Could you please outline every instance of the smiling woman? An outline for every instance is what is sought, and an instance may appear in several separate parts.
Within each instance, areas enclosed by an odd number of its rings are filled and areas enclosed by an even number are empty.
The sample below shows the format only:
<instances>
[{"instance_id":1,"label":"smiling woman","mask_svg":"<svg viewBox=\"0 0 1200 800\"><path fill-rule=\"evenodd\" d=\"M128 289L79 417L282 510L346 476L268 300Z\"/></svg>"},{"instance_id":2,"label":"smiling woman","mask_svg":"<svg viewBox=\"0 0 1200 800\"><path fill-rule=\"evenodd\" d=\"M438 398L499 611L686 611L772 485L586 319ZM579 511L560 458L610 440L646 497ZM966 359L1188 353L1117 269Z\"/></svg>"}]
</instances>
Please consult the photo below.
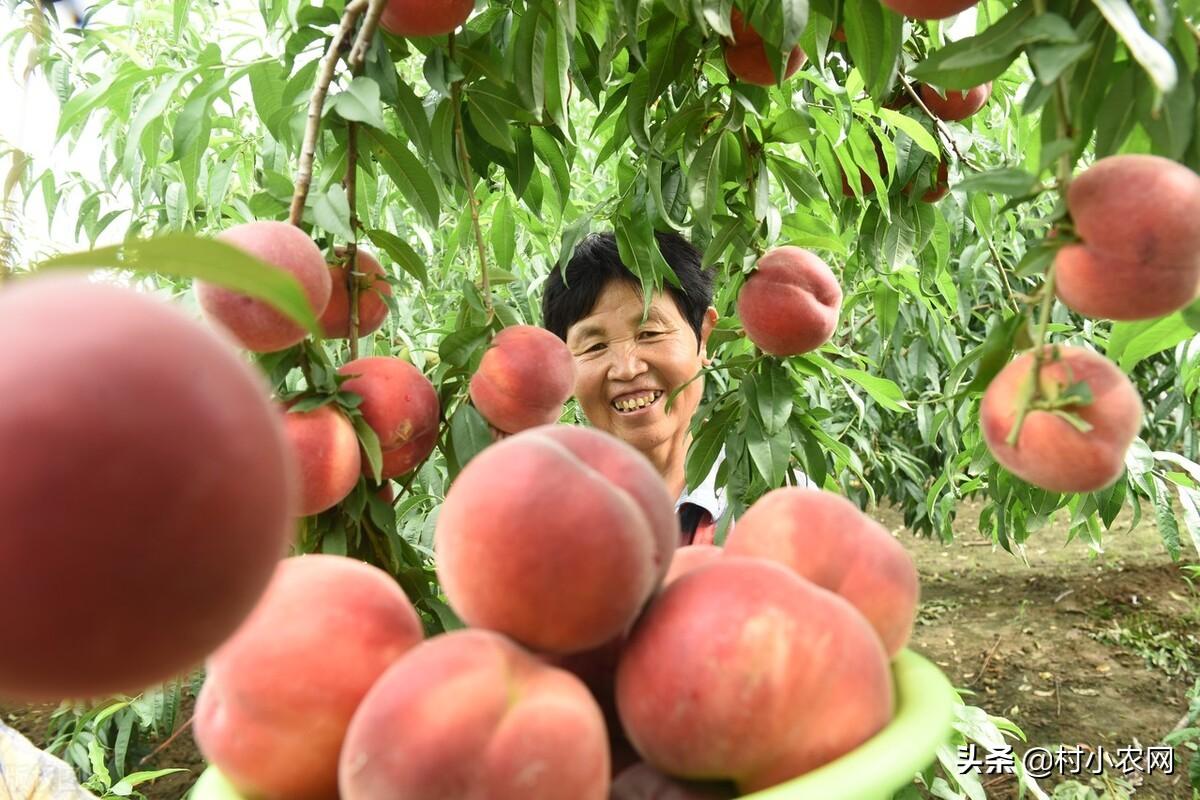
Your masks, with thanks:
<instances>
[{"instance_id":1,"label":"smiling woman","mask_svg":"<svg viewBox=\"0 0 1200 800\"><path fill-rule=\"evenodd\" d=\"M544 326L565 341L578 367L574 394L590 424L627 442L646 456L665 480L684 522L684 542L711 540L713 523L725 509L724 493L715 490L715 473L691 494L685 494L684 463L691 437L688 427L703 395L703 379L691 380L711 360L704 349L718 316L712 305L712 274L701 267L701 253L677 234L656 233L661 254L679 279L680 288L668 285L654 296L646 314L639 280L622 262L612 233L591 234L578 245L564 273L553 272L547 282L543 302ZM665 399L670 392L686 384L668 410Z\"/></svg>"}]
</instances>

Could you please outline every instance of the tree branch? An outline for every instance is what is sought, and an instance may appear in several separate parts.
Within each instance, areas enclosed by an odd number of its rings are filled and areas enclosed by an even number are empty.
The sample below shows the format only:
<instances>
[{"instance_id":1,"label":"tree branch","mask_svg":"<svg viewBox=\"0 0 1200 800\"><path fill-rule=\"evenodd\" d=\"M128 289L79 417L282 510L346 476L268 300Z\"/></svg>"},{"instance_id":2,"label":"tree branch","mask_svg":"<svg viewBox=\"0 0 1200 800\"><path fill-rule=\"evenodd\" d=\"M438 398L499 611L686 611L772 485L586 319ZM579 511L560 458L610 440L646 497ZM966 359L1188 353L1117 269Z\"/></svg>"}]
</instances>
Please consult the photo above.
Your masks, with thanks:
<instances>
[{"instance_id":1,"label":"tree branch","mask_svg":"<svg viewBox=\"0 0 1200 800\"><path fill-rule=\"evenodd\" d=\"M357 19L369 6L368 0L352 0L345 10L338 30L333 37L320 65L316 84L310 100L307 123L289 216L289 223L299 226L312 178L312 171L324 102L333 79L337 63L343 43L350 33ZM373 0L378 7L382 5L381 0Z\"/></svg>"}]
</instances>

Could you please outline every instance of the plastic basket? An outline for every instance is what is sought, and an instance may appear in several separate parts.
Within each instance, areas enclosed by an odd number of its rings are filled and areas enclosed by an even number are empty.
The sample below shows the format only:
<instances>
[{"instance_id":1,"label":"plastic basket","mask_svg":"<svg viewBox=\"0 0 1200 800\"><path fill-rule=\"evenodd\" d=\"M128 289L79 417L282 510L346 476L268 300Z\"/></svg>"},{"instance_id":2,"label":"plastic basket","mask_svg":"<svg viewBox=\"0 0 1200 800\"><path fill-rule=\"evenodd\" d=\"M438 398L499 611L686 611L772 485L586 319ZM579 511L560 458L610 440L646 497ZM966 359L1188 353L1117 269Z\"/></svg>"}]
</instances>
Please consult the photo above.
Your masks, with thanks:
<instances>
[{"instance_id":1,"label":"plastic basket","mask_svg":"<svg viewBox=\"0 0 1200 800\"><path fill-rule=\"evenodd\" d=\"M791 781L745 796L741 800L888 800L894 793L910 783L915 775L934 761L938 747L948 742L953 730L954 712L959 700L947 678L935 665L910 650L902 650L893 661L892 668L896 692L896 713L889 725L860 747L840 758ZM201 776L190 795L191 800L245 800L214 767L209 766Z\"/></svg>"}]
</instances>

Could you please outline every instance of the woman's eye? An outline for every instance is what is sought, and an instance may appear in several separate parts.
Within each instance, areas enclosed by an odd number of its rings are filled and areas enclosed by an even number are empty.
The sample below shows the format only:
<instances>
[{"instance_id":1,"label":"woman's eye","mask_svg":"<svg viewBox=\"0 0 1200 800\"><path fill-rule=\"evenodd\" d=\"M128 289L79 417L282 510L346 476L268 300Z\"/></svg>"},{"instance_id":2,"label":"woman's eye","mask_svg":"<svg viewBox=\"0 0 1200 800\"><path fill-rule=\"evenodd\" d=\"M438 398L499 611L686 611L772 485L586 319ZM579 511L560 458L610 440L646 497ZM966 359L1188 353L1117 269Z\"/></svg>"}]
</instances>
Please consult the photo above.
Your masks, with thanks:
<instances>
[{"instance_id":1,"label":"woman's eye","mask_svg":"<svg viewBox=\"0 0 1200 800\"><path fill-rule=\"evenodd\" d=\"M644 331L639 335L643 338L653 338L661 336L663 332L655 331Z\"/></svg>"},{"instance_id":2,"label":"woman's eye","mask_svg":"<svg viewBox=\"0 0 1200 800\"><path fill-rule=\"evenodd\" d=\"M602 343L596 343L591 346L584 351L586 353L598 352L606 346Z\"/></svg>"}]
</instances>

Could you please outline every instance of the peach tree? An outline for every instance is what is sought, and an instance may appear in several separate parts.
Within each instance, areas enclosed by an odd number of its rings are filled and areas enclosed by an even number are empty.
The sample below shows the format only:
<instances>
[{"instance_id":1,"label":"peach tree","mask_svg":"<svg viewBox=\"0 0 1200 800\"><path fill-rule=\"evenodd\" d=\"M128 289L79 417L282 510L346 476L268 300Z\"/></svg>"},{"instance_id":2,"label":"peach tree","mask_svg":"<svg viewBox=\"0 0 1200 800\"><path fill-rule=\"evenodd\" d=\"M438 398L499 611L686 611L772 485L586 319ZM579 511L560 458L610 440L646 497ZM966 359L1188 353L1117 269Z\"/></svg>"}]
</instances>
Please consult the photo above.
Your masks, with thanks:
<instances>
[{"instance_id":1,"label":"peach tree","mask_svg":"<svg viewBox=\"0 0 1200 800\"><path fill-rule=\"evenodd\" d=\"M191 303L193 280L249 292L300 319L313 336L254 356L281 398L301 413L331 406L347 419L365 456L346 496L304 519L299 549L360 556L392 571L435 632L459 624L440 597L431 562L433 526L450 481L492 439L469 388L492 339L506 327L537 324L541 284L590 230L614 230L622 258L649 290L674 279L654 245L655 229L685 232L716 271L718 323L686 473L693 486L726 454L720 473L736 515L798 471L861 504L892 502L912 529L949 539L959 502L984 496L981 532L1013 550L1057 512L1069 513L1073 532L1097 544L1121 511L1149 505L1172 558L1200 545L1200 317L1194 188L1136 174L1109 181L1093 171L1104 160L1151 155L1194 176L1200 165L1200 3L1195 0L744 0L494 0L443 5L450 18L405 22L402 1L96 4L81 21L56 17L53 6L7 0L17 25L0 40L13 70L56 96L55 160L6 145L4 276L19 264L111 266ZM1016 376L993 442L980 418L984 394L1022 353L1043 376L1061 360L1049 346L1091 348L1137 392L1139 418L1102 443L1106 476L1083 490L1030 474L1002 451L1046 429L1048 446L1080 438L1083 448L1099 442L1106 399L1071 370L1059 381ZM769 356L750 340L734 309L762 254L782 244L811 250L832 266L844 295L829 341L798 356ZM299 285L272 281L250 261L233 262L217 233L262 220L298 225L332 263L358 265L340 273L347 310L337 336L307 315ZM351 361L396 356L412 364L436 392L437 423L428 452L383 486L388 447L342 368ZM37 248L46 226L92 245L87 253L60 255ZM1114 307L1079 299L1126 273L1141 265ZM1147 276L1162 267L1184 288L1158 289ZM381 283L365 287L367 256L379 260ZM584 422L571 404L562 419Z\"/></svg>"}]
</instances>

